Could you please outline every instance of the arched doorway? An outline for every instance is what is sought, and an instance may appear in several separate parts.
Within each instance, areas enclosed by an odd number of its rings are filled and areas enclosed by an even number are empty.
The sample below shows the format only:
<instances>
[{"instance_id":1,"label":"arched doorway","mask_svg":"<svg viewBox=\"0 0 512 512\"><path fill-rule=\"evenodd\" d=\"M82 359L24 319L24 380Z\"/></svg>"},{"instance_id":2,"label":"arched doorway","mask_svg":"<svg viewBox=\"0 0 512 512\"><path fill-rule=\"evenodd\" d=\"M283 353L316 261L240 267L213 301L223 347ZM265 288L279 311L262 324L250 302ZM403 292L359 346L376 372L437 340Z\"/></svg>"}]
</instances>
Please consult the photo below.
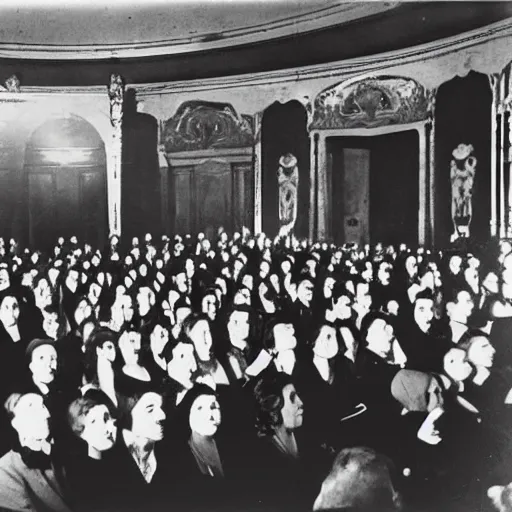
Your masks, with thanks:
<instances>
[{"instance_id":1,"label":"arched doorway","mask_svg":"<svg viewBox=\"0 0 512 512\"><path fill-rule=\"evenodd\" d=\"M51 119L35 130L27 143L25 159L25 173L27 197L28 239L31 246L40 249L49 249L61 235L66 238L76 235L80 242L89 243L96 247L104 243L107 232L107 199L105 146L100 136L93 126L81 118L74 116L63 118Z\"/></svg>"}]
</instances>

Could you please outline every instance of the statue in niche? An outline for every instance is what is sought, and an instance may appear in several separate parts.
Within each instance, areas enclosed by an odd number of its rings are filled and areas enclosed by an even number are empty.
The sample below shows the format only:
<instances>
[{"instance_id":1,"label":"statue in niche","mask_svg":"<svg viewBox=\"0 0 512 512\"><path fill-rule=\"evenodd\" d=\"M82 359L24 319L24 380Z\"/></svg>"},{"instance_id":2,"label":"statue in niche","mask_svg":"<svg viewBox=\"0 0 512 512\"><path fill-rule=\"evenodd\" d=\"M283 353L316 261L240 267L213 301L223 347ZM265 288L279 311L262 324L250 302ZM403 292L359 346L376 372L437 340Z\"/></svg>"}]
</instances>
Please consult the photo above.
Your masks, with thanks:
<instances>
[{"instance_id":1,"label":"statue in niche","mask_svg":"<svg viewBox=\"0 0 512 512\"><path fill-rule=\"evenodd\" d=\"M279 190L279 222L280 224L279 237L285 237L292 234L297 217L298 189L299 175L297 161L296 157L292 154L288 153L279 159L279 168L277 173Z\"/></svg>"},{"instance_id":2,"label":"statue in niche","mask_svg":"<svg viewBox=\"0 0 512 512\"><path fill-rule=\"evenodd\" d=\"M474 149L472 145L462 143L457 146L452 153L453 158L450 164L450 173L452 192L452 204L451 208L452 218L454 225L454 232L451 238L452 242L460 237L465 238L469 238L469 230L472 217L472 194L476 170L477 160L473 153Z\"/></svg>"}]
</instances>

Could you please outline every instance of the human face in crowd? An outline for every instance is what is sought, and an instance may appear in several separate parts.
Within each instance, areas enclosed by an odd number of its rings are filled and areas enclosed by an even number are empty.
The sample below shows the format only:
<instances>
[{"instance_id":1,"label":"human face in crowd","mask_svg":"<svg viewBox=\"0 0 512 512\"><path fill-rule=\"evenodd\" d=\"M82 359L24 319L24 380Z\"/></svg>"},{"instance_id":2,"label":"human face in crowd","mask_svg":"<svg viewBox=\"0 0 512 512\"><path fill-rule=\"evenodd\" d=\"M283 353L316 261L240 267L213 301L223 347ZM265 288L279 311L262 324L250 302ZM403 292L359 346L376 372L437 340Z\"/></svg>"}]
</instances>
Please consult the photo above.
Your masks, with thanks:
<instances>
[{"instance_id":1,"label":"human face in crowd","mask_svg":"<svg viewBox=\"0 0 512 512\"><path fill-rule=\"evenodd\" d=\"M252 275L248 274L245 274L242 280L242 285L246 287L251 290L253 290L253 283L254 281Z\"/></svg>"},{"instance_id":2,"label":"human face in crowd","mask_svg":"<svg viewBox=\"0 0 512 512\"><path fill-rule=\"evenodd\" d=\"M414 307L414 318L416 323L425 334L429 331L434 315L434 303L432 299L422 298L416 300Z\"/></svg>"},{"instance_id":3,"label":"human face in crowd","mask_svg":"<svg viewBox=\"0 0 512 512\"><path fill-rule=\"evenodd\" d=\"M358 283L355 290L355 301L362 309L369 310L371 306L372 302L372 298L369 292L369 283Z\"/></svg>"},{"instance_id":4,"label":"human face in crowd","mask_svg":"<svg viewBox=\"0 0 512 512\"><path fill-rule=\"evenodd\" d=\"M395 300L389 300L387 304L387 312L392 315L395 316L397 316L399 311L399 305L397 301Z\"/></svg>"},{"instance_id":5,"label":"human face in crowd","mask_svg":"<svg viewBox=\"0 0 512 512\"><path fill-rule=\"evenodd\" d=\"M263 261L260 265L260 277L261 279L265 279L268 275L270 271L270 266L268 262L267 261Z\"/></svg>"},{"instance_id":6,"label":"human face in crowd","mask_svg":"<svg viewBox=\"0 0 512 512\"><path fill-rule=\"evenodd\" d=\"M197 364L194 352L194 347L187 343L180 342L172 349L172 357L167 366L167 371L170 377L178 381L183 386L189 390L193 385L193 377L197 370Z\"/></svg>"},{"instance_id":7,"label":"human face in crowd","mask_svg":"<svg viewBox=\"0 0 512 512\"><path fill-rule=\"evenodd\" d=\"M486 276L482 284L483 287L489 292L495 294L499 293L499 280L497 275L493 272L489 272Z\"/></svg>"},{"instance_id":8,"label":"human face in crowd","mask_svg":"<svg viewBox=\"0 0 512 512\"><path fill-rule=\"evenodd\" d=\"M449 268L453 275L458 275L461 271L462 262L462 258L459 256L452 256L449 261Z\"/></svg>"},{"instance_id":9,"label":"human face in crowd","mask_svg":"<svg viewBox=\"0 0 512 512\"><path fill-rule=\"evenodd\" d=\"M43 324L43 328L47 336L55 341L57 339L59 328L58 315L55 311L51 313L46 313L42 316L44 317Z\"/></svg>"},{"instance_id":10,"label":"human face in crowd","mask_svg":"<svg viewBox=\"0 0 512 512\"><path fill-rule=\"evenodd\" d=\"M386 358L389 354L391 350L394 337L394 331L392 326L387 323L384 319L378 318L371 323L368 329L366 336L366 340L368 344L368 349L383 358Z\"/></svg>"},{"instance_id":11,"label":"human face in crowd","mask_svg":"<svg viewBox=\"0 0 512 512\"><path fill-rule=\"evenodd\" d=\"M373 278L373 270L372 266L370 262L366 262L365 264L365 268L362 273L361 276L366 282L371 282Z\"/></svg>"},{"instance_id":12,"label":"human face in crowd","mask_svg":"<svg viewBox=\"0 0 512 512\"><path fill-rule=\"evenodd\" d=\"M217 313L217 299L215 295L209 294L202 298L202 312L204 313L213 321L215 320Z\"/></svg>"},{"instance_id":13,"label":"human face in crowd","mask_svg":"<svg viewBox=\"0 0 512 512\"><path fill-rule=\"evenodd\" d=\"M192 259L187 259L185 263L185 270L187 278L191 279L193 276L195 272L195 265Z\"/></svg>"},{"instance_id":14,"label":"human face in crowd","mask_svg":"<svg viewBox=\"0 0 512 512\"><path fill-rule=\"evenodd\" d=\"M304 280L299 284L297 292L299 298L302 302L309 303L313 298L313 285L311 281L307 280Z\"/></svg>"},{"instance_id":15,"label":"human face in crowd","mask_svg":"<svg viewBox=\"0 0 512 512\"><path fill-rule=\"evenodd\" d=\"M336 356L339 350L339 347L336 334L336 330L333 326L327 325L323 325L321 329L315 342L313 351L316 356L326 359L331 359Z\"/></svg>"},{"instance_id":16,"label":"human face in crowd","mask_svg":"<svg viewBox=\"0 0 512 512\"><path fill-rule=\"evenodd\" d=\"M0 268L0 290L2 290L7 289L10 285L10 279L8 270L5 268Z\"/></svg>"},{"instance_id":17,"label":"human face in crowd","mask_svg":"<svg viewBox=\"0 0 512 512\"><path fill-rule=\"evenodd\" d=\"M236 347L238 342L243 342L241 347L237 347L242 349L245 348L245 343L249 336L250 329L249 322L249 312L245 311L236 311L236 310L231 313L227 326L228 332L230 336L231 343Z\"/></svg>"},{"instance_id":18,"label":"human face in crowd","mask_svg":"<svg viewBox=\"0 0 512 512\"><path fill-rule=\"evenodd\" d=\"M444 357L444 369L447 375L456 381L461 382L467 379L470 375L472 371L472 368L470 364L466 359L466 354L463 350L456 348L451 348Z\"/></svg>"},{"instance_id":19,"label":"human face in crowd","mask_svg":"<svg viewBox=\"0 0 512 512\"><path fill-rule=\"evenodd\" d=\"M490 368L493 366L494 358L496 351L486 336L475 336L472 340L472 342L467 351L467 358L469 362L478 367Z\"/></svg>"},{"instance_id":20,"label":"human face in crowd","mask_svg":"<svg viewBox=\"0 0 512 512\"><path fill-rule=\"evenodd\" d=\"M34 381L48 385L54 381L57 369L57 353L55 347L52 345L47 344L38 346L31 354L31 361L29 365L29 368L32 374Z\"/></svg>"},{"instance_id":21,"label":"human face in crowd","mask_svg":"<svg viewBox=\"0 0 512 512\"><path fill-rule=\"evenodd\" d=\"M325 279L324 284L323 291L325 299L326 298L331 298L332 296L332 292L335 284L335 280L334 278L329 276Z\"/></svg>"},{"instance_id":22,"label":"human face in crowd","mask_svg":"<svg viewBox=\"0 0 512 512\"><path fill-rule=\"evenodd\" d=\"M158 323L153 329L150 336L150 347L152 352L158 356L161 355L165 347L169 341L169 334L167 330Z\"/></svg>"},{"instance_id":23,"label":"human face in crowd","mask_svg":"<svg viewBox=\"0 0 512 512\"><path fill-rule=\"evenodd\" d=\"M47 440L50 436L50 424L49 426L50 415L48 410L44 404L43 396L33 393L29 393L22 396L19 400L14 409L14 417L11 424L18 433L22 446L26 440Z\"/></svg>"},{"instance_id":24,"label":"human face in crowd","mask_svg":"<svg viewBox=\"0 0 512 512\"><path fill-rule=\"evenodd\" d=\"M296 348L297 342L295 335L295 330L293 324L289 323L279 323L274 326L273 330L275 345L275 352L281 352L287 350L292 350Z\"/></svg>"},{"instance_id":25,"label":"human face in crowd","mask_svg":"<svg viewBox=\"0 0 512 512\"><path fill-rule=\"evenodd\" d=\"M97 348L97 354L98 358L102 358L106 360L111 363L115 361L117 354L115 344L111 341L105 341L102 346Z\"/></svg>"},{"instance_id":26,"label":"human face in crowd","mask_svg":"<svg viewBox=\"0 0 512 512\"><path fill-rule=\"evenodd\" d=\"M186 318L190 315L192 311L190 307L180 306L176 311L176 325L181 326Z\"/></svg>"},{"instance_id":27,"label":"human face in crowd","mask_svg":"<svg viewBox=\"0 0 512 512\"><path fill-rule=\"evenodd\" d=\"M209 437L215 435L221 423L221 412L219 404L215 396L211 395L199 395L194 401L191 407L189 417L189 424L192 431L202 436Z\"/></svg>"},{"instance_id":28,"label":"human face in crowd","mask_svg":"<svg viewBox=\"0 0 512 512\"><path fill-rule=\"evenodd\" d=\"M6 328L13 327L17 324L19 317L20 311L18 301L15 297L11 296L6 296L0 304L0 319Z\"/></svg>"},{"instance_id":29,"label":"human face in crowd","mask_svg":"<svg viewBox=\"0 0 512 512\"><path fill-rule=\"evenodd\" d=\"M131 430L133 434L141 438L147 439L151 441L157 442L162 440L164 435L164 421L166 416L162 408L163 402L161 395L153 392L148 392L142 396L132 410L132 426Z\"/></svg>"},{"instance_id":30,"label":"human face in crowd","mask_svg":"<svg viewBox=\"0 0 512 512\"><path fill-rule=\"evenodd\" d=\"M175 280L176 285L180 293L185 293L188 291L187 282L187 277L185 272L180 272L180 273L176 275Z\"/></svg>"},{"instance_id":31,"label":"human face in crowd","mask_svg":"<svg viewBox=\"0 0 512 512\"><path fill-rule=\"evenodd\" d=\"M210 330L210 326L206 320L199 320L194 326L190 332L190 337L194 345L195 350L198 357L201 361L209 361L211 357L212 342L212 338Z\"/></svg>"},{"instance_id":32,"label":"human face in crowd","mask_svg":"<svg viewBox=\"0 0 512 512\"><path fill-rule=\"evenodd\" d=\"M302 426L304 410L303 403L296 391L296 390L293 384L288 384L283 388L282 393L284 401L284 404L281 410L281 413L283 421L283 427L288 431L292 431Z\"/></svg>"},{"instance_id":33,"label":"human face in crowd","mask_svg":"<svg viewBox=\"0 0 512 512\"><path fill-rule=\"evenodd\" d=\"M462 289L457 295L457 301L454 303L447 303L447 313L451 320L462 323L467 323L468 319L471 315L474 307L474 303L472 298L468 291Z\"/></svg>"},{"instance_id":34,"label":"human face in crowd","mask_svg":"<svg viewBox=\"0 0 512 512\"><path fill-rule=\"evenodd\" d=\"M139 274L143 277L147 277L148 271L147 265L144 263L142 263L139 267Z\"/></svg>"},{"instance_id":35,"label":"human face in crowd","mask_svg":"<svg viewBox=\"0 0 512 512\"><path fill-rule=\"evenodd\" d=\"M134 365L138 364L139 360L139 356L141 349L141 337L140 333L133 331L129 331L122 334L119 340L119 348L126 365Z\"/></svg>"},{"instance_id":36,"label":"human face in crowd","mask_svg":"<svg viewBox=\"0 0 512 512\"><path fill-rule=\"evenodd\" d=\"M113 447L116 439L117 429L115 425L115 421L112 417L106 405L101 404L91 408L86 415L84 419L84 427L80 437L91 447L99 452L107 451Z\"/></svg>"},{"instance_id":37,"label":"human face in crowd","mask_svg":"<svg viewBox=\"0 0 512 512\"><path fill-rule=\"evenodd\" d=\"M234 297L233 302L236 305L246 305L250 306L251 302L251 296L250 291L246 288L242 288L236 292Z\"/></svg>"},{"instance_id":38,"label":"human face in crowd","mask_svg":"<svg viewBox=\"0 0 512 512\"><path fill-rule=\"evenodd\" d=\"M88 298L92 305L94 306L98 303L99 297L101 293L101 286L97 283L92 283L89 288Z\"/></svg>"},{"instance_id":39,"label":"human face in crowd","mask_svg":"<svg viewBox=\"0 0 512 512\"><path fill-rule=\"evenodd\" d=\"M390 280L390 274L391 268L392 268L390 264L386 262L381 262L378 269L378 273L377 277L379 281L381 284L386 286L389 284Z\"/></svg>"},{"instance_id":40,"label":"human face in crowd","mask_svg":"<svg viewBox=\"0 0 512 512\"><path fill-rule=\"evenodd\" d=\"M410 255L406 258L405 265L406 271L410 278L414 278L418 273L418 267L416 257L412 255Z\"/></svg>"},{"instance_id":41,"label":"human face in crowd","mask_svg":"<svg viewBox=\"0 0 512 512\"><path fill-rule=\"evenodd\" d=\"M285 275L290 273L291 269L291 262L288 260L284 260L281 264L281 269L282 271Z\"/></svg>"},{"instance_id":42,"label":"human face in crowd","mask_svg":"<svg viewBox=\"0 0 512 512\"><path fill-rule=\"evenodd\" d=\"M340 295L336 302L334 304L334 311L338 319L343 320L350 319L352 315L352 306L351 299L346 295Z\"/></svg>"},{"instance_id":43,"label":"human face in crowd","mask_svg":"<svg viewBox=\"0 0 512 512\"><path fill-rule=\"evenodd\" d=\"M149 287L141 287L137 294L137 302L138 310L139 314L143 317L147 315L151 308L154 303L155 299L154 295L152 291Z\"/></svg>"},{"instance_id":44,"label":"human face in crowd","mask_svg":"<svg viewBox=\"0 0 512 512\"><path fill-rule=\"evenodd\" d=\"M84 321L89 318L92 314L92 310L89 302L85 300L81 300L77 306L74 316L75 321L78 326L81 326Z\"/></svg>"}]
</instances>

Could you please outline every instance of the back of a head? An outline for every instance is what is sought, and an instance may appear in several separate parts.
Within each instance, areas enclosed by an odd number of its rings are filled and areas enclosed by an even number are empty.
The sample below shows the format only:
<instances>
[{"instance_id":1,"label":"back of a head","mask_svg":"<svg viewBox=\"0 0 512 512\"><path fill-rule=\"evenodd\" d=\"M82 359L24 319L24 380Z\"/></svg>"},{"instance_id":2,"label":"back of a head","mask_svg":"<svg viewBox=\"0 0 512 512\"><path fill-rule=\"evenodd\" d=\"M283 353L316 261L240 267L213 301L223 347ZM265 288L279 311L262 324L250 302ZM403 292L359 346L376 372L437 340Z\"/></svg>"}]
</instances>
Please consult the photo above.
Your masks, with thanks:
<instances>
[{"instance_id":1,"label":"back of a head","mask_svg":"<svg viewBox=\"0 0 512 512\"><path fill-rule=\"evenodd\" d=\"M345 448L337 455L330 472L325 479L313 507L314 512L332 511L345 512L395 512L401 510L401 500L393 485L392 479L393 465L389 459L369 448L363 447Z\"/></svg>"}]
</instances>

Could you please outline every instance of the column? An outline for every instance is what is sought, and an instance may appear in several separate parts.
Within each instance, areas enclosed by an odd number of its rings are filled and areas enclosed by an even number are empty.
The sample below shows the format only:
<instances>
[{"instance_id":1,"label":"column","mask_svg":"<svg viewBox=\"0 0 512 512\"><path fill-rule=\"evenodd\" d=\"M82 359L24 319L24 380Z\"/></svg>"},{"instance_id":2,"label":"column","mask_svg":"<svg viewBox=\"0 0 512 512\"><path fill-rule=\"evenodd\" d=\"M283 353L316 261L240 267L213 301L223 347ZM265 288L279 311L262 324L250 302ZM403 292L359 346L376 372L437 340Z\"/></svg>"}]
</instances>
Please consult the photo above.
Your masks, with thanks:
<instances>
[{"instance_id":1,"label":"column","mask_svg":"<svg viewBox=\"0 0 512 512\"><path fill-rule=\"evenodd\" d=\"M435 148L435 140L436 135L435 130L436 126L435 119L435 108L437 89L428 90L429 105L428 110L428 120L425 126L428 148L427 168L428 176L428 220L429 224L428 235L428 242L431 248L435 246L435 185L436 181Z\"/></svg>"},{"instance_id":2,"label":"column","mask_svg":"<svg viewBox=\"0 0 512 512\"><path fill-rule=\"evenodd\" d=\"M425 126L424 124L421 128L418 128L419 138L419 204L418 227L418 245L425 245L426 241L427 211L427 142L427 138Z\"/></svg>"},{"instance_id":3,"label":"column","mask_svg":"<svg viewBox=\"0 0 512 512\"><path fill-rule=\"evenodd\" d=\"M263 113L259 112L254 115L254 132L255 136L254 151L254 234L259 234L262 230L262 155L261 132Z\"/></svg>"},{"instance_id":4,"label":"column","mask_svg":"<svg viewBox=\"0 0 512 512\"><path fill-rule=\"evenodd\" d=\"M490 235L493 237L497 236L498 232L498 216L497 187L498 179L497 156L498 141L497 138L497 117L499 98L499 81L497 75L490 75L489 80L492 92L491 126L491 201Z\"/></svg>"},{"instance_id":5,"label":"column","mask_svg":"<svg viewBox=\"0 0 512 512\"><path fill-rule=\"evenodd\" d=\"M319 134L315 132L310 134L310 199L309 222L309 241L312 242L317 236L317 225L316 221L317 217L317 187L318 165L318 156Z\"/></svg>"},{"instance_id":6,"label":"column","mask_svg":"<svg viewBox=\"0 0 512 512\"><path fill-rule=\"evenodd\" d=\"M121 236L121 178L122 156L122 124L124 92L124 82L120 75L112 74L110 78L110 84L108 89L110 101L110 118L113 129L111 144L107 154L107 179L108 201L108 210L109 232L110 236L116 235Z\"/></svg>"},{"instance_id":7,"label":"column","mask_svg":"<svg viewBox=\"0 0 512 512\"><path fill-rule=\"evenodd\" d=\"M317 209L318 213L317 230L317 240L322 241L326 240L330 236L329 229L328 215L329 209L328 204L331 198L328 197L327 176L326 140L325 135L322 134L318 142L317 153Z\"/></svg>"}]
</instances>

